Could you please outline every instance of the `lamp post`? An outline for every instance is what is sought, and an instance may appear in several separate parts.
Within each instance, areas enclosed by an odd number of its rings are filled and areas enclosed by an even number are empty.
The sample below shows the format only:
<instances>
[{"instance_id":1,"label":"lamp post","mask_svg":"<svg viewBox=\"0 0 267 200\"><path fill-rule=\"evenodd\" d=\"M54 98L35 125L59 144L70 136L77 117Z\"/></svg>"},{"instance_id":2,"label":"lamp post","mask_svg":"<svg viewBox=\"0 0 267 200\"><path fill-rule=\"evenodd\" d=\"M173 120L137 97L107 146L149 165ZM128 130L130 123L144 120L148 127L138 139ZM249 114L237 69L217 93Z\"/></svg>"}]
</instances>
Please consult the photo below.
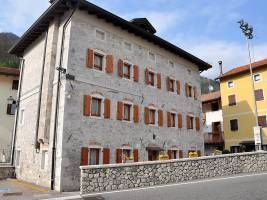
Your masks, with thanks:
<instances>
[{"instance_id":1,"label":"lamp post","mask_svg":"<svg viewBox=\"0 0 267 200\"><path fill-rule=\"evenodd\" d=\"M256 125L254 128L254 135L256 150L261 150L262 148L261 131L261 127L259 126L258 115L257 105L255 95L255 87L252 68L252 63L250 47L250 40L253 39L253 33L252 35L253 29L254 28L242 19L238 22L240 24L240 28L244 34L246 38L247 43L247 47L249 56L249 60L250 64L249 63L250 69L250 74L252 86L253 92L252 90L252 94L254 105L254 110L256 121Z\"/></svg>"}]
</instances>

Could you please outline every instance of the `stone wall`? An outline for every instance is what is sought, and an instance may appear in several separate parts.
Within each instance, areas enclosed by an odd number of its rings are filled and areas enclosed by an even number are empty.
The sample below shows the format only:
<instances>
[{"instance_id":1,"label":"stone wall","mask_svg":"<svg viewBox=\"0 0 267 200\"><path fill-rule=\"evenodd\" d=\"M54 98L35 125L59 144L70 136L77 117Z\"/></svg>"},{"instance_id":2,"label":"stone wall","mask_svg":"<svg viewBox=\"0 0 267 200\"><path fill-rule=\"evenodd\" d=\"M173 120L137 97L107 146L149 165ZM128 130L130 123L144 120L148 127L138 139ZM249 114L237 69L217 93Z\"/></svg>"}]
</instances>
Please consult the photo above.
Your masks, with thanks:
<instances>
[{"instance_id":1,"label":"stone wall","mask_svg":"<svg viewBox=\"0 0 267 200\"><path fill-rule=\"evenodd\" d=\"M162 161L125 164L118 164L98 166L85 166L81 167L81 194L93 193L94 192L116 190L132 188L145 187L164 184L175 183L197 179L231 175L235 174L266 171L267 169L267 152L255 152L251 153L244 153L227 155L189 159Z\"/></svg>"},{"instance_id":2,"label":"stone wall","mask_svg":"<svg viewBox=\"0 0 267 200\"><path fill-rule=\"evenodd\" d=\"M9 178L13 178L14 177L14 173L15 171L14 167L10 166L0 166L0 180Z\"/></svg>"}]
</instances>

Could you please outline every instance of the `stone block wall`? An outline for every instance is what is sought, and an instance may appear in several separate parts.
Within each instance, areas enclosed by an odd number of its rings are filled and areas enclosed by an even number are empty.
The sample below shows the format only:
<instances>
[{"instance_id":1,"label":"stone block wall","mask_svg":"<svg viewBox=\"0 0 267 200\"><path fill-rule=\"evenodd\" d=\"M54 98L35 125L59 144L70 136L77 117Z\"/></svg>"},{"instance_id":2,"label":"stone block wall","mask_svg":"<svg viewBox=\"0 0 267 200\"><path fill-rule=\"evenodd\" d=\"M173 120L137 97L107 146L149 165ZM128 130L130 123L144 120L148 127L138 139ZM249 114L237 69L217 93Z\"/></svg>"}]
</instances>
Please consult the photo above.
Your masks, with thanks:
<instances>
[{"instance_id":1,"label":"stone block wall","mask_svg":"<svg viewBox=\"0 0 267 200\"><path fill-rule=\"evenodd\" d=\"M267 152L253 152L251 153L243 153L227 155L204 157L200 158L176 160L147 162L126 164L117 164L97 166L85 166L81 167L81 194L86 194L95 192L117 190L142 187L146 187L165 184L182 182L191 180L208 178L213 177L225 176L242 173L246 173L266 171L267 169Z\"/></svg>"},{"instance_id":2,"label":"stone block wall","mask_svg":"<svg viewBox=\"0 0 267 200\"><path fill-rule=\"evenodd\" d=\"M6 179L9 178L14 178L15 171L14 167L10 166L0 166L0 180Z\"/></svg>"}]
</instances>

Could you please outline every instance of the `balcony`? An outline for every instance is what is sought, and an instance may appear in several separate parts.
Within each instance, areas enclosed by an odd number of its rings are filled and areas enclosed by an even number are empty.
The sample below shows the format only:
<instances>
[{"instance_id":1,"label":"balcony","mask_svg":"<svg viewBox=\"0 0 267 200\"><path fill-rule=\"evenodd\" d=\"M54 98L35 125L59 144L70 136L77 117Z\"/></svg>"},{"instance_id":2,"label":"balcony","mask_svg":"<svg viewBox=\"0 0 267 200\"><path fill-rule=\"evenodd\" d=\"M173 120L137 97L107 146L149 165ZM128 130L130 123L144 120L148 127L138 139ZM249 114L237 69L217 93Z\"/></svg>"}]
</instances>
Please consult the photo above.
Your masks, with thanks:
<instances>
[{"instance_id":1,"label":"balcony","mask_svg":"<svg viewBox=\"0 0 267 200\"><path fill-rule=\"evenodd\" d=\"M205 133L204 136L204 143L207 144L222 144L224 143L224 139L223 134L222 132L215 132L211 133Z\"/></svg>"}]
</instances>

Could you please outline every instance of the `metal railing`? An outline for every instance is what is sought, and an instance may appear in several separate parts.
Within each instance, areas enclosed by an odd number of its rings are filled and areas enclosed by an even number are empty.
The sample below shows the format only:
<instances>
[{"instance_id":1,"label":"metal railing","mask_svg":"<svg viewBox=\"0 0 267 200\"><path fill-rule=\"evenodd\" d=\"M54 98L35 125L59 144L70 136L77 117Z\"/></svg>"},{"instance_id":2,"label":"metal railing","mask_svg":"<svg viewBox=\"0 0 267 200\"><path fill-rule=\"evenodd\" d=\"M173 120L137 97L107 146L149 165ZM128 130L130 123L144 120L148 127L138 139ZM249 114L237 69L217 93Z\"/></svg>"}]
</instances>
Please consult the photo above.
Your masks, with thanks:
<instances>
[{"instance_id":1,"label":"metal railing","mask_svg":"<svg viewBox=\"0 0 267 200\"><path fill-rule=\"evenodd\" d=\"M0 149L0 163L10 163L11 159L11 149Z\"/></svg>"}]
</instances>

